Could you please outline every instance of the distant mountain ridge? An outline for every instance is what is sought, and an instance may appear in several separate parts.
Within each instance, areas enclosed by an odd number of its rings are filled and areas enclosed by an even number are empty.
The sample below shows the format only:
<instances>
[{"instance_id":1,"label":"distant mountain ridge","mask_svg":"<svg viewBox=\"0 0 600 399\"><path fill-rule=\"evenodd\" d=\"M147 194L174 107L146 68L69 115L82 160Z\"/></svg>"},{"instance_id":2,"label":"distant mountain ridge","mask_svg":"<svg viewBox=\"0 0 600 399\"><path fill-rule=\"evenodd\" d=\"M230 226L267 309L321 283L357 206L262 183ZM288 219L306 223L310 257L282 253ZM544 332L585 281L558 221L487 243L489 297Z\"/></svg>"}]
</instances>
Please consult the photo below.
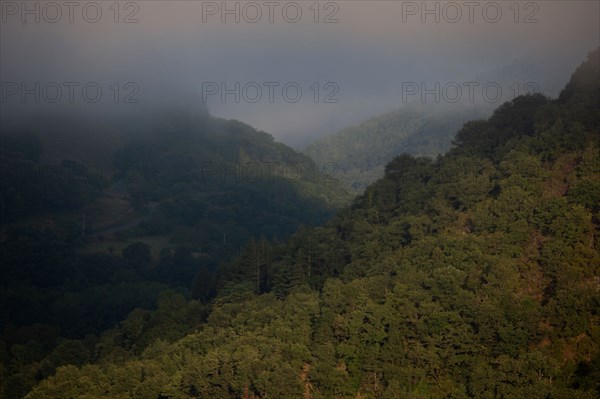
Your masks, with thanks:
<instances>
[{"instance_id":1,"label":"distant mountain ridge","mask_svg":"<svg viewBox=\"0 0 600 399\"><path fill-rule=\"evenodd\" d=\"M348 189L357 194L363 192L366 187L383 175L385 164L398 154L403 153L418 156L434 157L445 152L449 149L456 131L468 120L486 118L501 104L525 93L538 92L544 95L555 98L565 85L572 70L562 65L548 68L550 57L528 56L520 59L505 67L482 74L468 81L476 83L473 99L469 98L468 87L457 82L463 91L456 103L440 97L437 102L435 96L418 94L408 97L411 101L396 110L373 117L358 125L346 128L336 133L322 137L306 147L303 151L319 162L335 162L338 167L338 176ZM501 97L496 98L495 87L490 88L489 100L483 92L483 88L488 84L501 88ZM427 88L433 88L435 83L426 83Z\"/></svg>"}]
</instances>

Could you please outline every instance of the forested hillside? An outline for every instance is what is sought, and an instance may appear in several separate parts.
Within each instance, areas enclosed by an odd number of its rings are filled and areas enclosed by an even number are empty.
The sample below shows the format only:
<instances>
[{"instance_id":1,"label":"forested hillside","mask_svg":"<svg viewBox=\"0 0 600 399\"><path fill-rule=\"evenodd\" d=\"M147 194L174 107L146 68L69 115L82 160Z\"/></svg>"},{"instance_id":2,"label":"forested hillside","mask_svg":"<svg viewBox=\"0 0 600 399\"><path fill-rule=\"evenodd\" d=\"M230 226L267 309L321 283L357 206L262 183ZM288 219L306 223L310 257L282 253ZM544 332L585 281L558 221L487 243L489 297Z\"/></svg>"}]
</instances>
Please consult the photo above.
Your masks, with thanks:
<instances>
[{"instance_id":1,"label":"forested hillside","mask_svg":"<svg viewBox=\"0 0 600 399\"><path fill-rule=\"evenodd\" d=\"M32 361L32 345L2 347L2 373L13 378L27 372L40 381L26 399L126 397L139 398L380 398L596 398L600 396L600 245L597 238L600 215L600 50L595 50L577 70L556 101L537 95L522 96L499 107L489 119L469 122L457 134L452 150L436 160L400 155L387 164L384 177L373 184L347 208L321 227L300 229L286 242L251 240L240 257L222 267L216 283L217 294L205 318L199 301L186 302L176 294L164 294L156 312L136 310L116 328L96 339L65 341L43 359ZM14 361L6 363L9 349Z\"/></svg>"},{"instance_id":2,"label":"forested hillside","mask_svg":"<svg viewBox=\"0 0 600 399\"><path fill-rule=\"evenodd\" d=\"M114 326L136 308L161 309L172 298L183 303L192 299L201 301L184 312L185 324L174 337L178 338L192 330L192 320L202 320L215 293L220 263L237 256L250 238L277 240L288 238L299 226L320 225L350 200L335 178L333 168L316 164L309 158L276 141L269 135L240 122L214 118L206 113L168 112L154 115L151 123L131 119L129 130L136 126L143 130L134 134L118 131L120 147L109 141L98 154L112 152L112 166L107 169L84 159L49 163L41 137L46 131L2 132L0 164L0 260L0 397L22 398L39 379L52 375L57 365L68 363L92 359L98 335Z\"/></svg>"},{"instance_id":3,"label":"forested hillside","mask_svg":"<svg viewBox=\"0 0 600 399\"><path fill-rule=\"evenodd\" d=\"M134 206L145 209L154 204L155 210L134 234L170 235L173 241L198 247L219 245L231 243L225 250L229 252L239 248L251 236L264 236L272 239L287 237L301 224L319 224L328 219L335 210L348 203L349 197L335 179L335 168L331 165L320 165L289 147L274 141L273 137L240 122L208 117L191 119L185 115L171 115L141 139L133 140L115 154L114 169L123 172L123 188L131 196Z\"/></svg>"},{"instance_id":4,"label":"forested hillside","mask_svg":"<svg viewBox=\"0 0 600 399\"><path fill-rule=\"evenodd\" d=\"M398 110L374 117L358 125L344 129L332 135L323 137L307 147L304 152L318 162L334 162L337 168L337 175L347 188L356 194L360 194L371 184L383 176L386 164L398 154L405 153L415 156L425 156L434 157L447 151L451 144L455 132L468 120L479 118L485 114L483 109L457 110L453 112L436 111L433 105L428 112L425 107L406 106Z\"/></svg>"}]
</instances>

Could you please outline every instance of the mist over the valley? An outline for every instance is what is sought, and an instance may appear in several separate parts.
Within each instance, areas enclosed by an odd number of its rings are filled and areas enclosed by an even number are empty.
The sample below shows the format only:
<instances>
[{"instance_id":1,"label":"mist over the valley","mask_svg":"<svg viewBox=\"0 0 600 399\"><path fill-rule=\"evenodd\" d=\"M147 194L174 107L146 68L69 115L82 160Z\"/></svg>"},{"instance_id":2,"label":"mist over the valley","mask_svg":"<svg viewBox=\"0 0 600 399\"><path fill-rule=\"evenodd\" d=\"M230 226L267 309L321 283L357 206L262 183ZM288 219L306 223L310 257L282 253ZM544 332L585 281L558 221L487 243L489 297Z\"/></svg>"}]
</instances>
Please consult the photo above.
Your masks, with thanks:
<instances>
[{"instance_id":1,"label":"mist over the valley","mask_svg":"<svg viewBox=\"0 0 600 399\"><path fill-rule=\"evenodd\" d=\"M3 87L2 122L24 115L26 121L37 115L83 115L105 119L115 115L134 115L177 103L191 110L206 101L212 115L244 121L290 145L302 147L317 138L371 117L421 100L421 92L409 95L407 84L425 85L425 90L454 83L465 89L461 96L465 106L487 101L481 89L487 83L499 81L505 98L526 92L525 83L532 82L543 92L555 97L580 59L598 45L598 3L585 1L547 1L520 5L517 12L507 4L501 6L499 17L483 2L471 10L461 2L439 3L372 1L320 2L318 7L300 2L301 17L295 18L296 7L258 5L258 11L239 2L150 1L112 6L99 2L100 18L95 7L61 5L59 19L56 10L34 2L29 9L41 8L30 14L19 2L4 2L0 35ZM21 84L31 91L36 81L51 99L21 98ZM480 82L473 99L464 103L468 96L466 82ZM207 83L219 85L219 93L202 97ZM53 82L62 87L62 98L53 104L55 87L45 87ZM103 91L99 100L92 104L82 91L89 90L94 102L97 86ZM221 89L237 91L238 99L233 93L221 98ZM263 93L255 103L257 85ZM296 103L296 96L297 86L303 91ZM453 105L443 98L440 104ZM504 67L510 73L500 74Z\"/></svg>"},{"instance_id":2,"label":"mist over the valley","mask_svg":"<svg viewBox=\"0 0 600 399\"><path fill-rule=\"evenodd\" d=\"M74 1L0 0L0 399L113 398L150 399L506 399L600 399L600 1L400 1L378 0L220 1L160 0Z\"/></svg>"}]
</instances>

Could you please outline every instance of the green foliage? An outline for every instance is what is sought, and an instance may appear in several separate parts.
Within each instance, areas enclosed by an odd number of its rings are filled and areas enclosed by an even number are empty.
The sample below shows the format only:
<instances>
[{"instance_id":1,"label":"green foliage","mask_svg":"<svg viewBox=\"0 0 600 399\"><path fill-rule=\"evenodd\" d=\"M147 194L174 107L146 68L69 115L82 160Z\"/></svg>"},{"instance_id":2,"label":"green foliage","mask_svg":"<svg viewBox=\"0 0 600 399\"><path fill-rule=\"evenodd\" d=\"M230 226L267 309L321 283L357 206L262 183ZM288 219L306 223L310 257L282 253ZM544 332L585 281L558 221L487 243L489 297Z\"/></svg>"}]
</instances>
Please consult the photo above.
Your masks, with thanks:
<instances>
[{"instance_id":1,"label":"green foliage","mask_svg":"<svg viewBox=\"0 0 600 399\"><path fill-rule=\"evenodd\" d=\"M287 241L250 240L238 257L219 269L216 296L209 309L174 292L162 294L156 311L135 310L117 328L105 333L95 345L95 357L87 364L89 345L63 341L55 350L24 340L0 347L2 362L10 356L13 362L1 368L12 374L3 389L21 393L36 380L36 361L58 368L55 374L38 382L27 399L65 397L88 398L333 398L597 398L600 348L600 248L598 244L598 201L584 185L598 181L599 134L590 128L588 114L598 111L595 101L578 101L578 83L556 102L537 96L522 97L501 107L489 120L469 123L458 133L456 148L436 160L401 155L388 164L384 176L322 227L302 227ZM592 59L574 75L572 81L587 81ZM161 262L175 258L175 254L163 253ZM562 133L575 139L565 143Z\"/></svg>"}]
</instances>

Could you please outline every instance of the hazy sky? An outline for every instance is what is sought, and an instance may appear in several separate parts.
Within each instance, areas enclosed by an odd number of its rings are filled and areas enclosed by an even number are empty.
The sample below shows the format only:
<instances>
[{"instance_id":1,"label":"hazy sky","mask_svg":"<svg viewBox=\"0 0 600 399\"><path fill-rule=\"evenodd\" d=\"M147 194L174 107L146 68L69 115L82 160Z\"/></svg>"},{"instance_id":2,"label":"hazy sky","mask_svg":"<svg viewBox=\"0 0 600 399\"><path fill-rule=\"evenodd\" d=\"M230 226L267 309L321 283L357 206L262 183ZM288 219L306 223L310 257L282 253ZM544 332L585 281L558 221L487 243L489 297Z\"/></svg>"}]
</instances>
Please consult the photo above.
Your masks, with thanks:
<instances>
[{"instance_id":1,"label":"hazy sky","mask_svg":"<svg viewBox=\"0 0 600 399\"><path fill-rule=\"evenodd\" d=\"M407 83L447 84L472 81L476 77L528 57L551 73L562 74L582 62L587 52L599 45L600 1L474 1L336 1L236 1L146 1L13 2L1 0L0 45L3 119L24 110L28 115L43 110L55 112L125 113L162 104L184 103L191 108L203 102L203 92L212 114L241 120L270 133L286 143L298 145L317 135L334 131L375 114L402 106ZM222 88L230 91L222 98Z\"/></svg>"}]
</instances>

